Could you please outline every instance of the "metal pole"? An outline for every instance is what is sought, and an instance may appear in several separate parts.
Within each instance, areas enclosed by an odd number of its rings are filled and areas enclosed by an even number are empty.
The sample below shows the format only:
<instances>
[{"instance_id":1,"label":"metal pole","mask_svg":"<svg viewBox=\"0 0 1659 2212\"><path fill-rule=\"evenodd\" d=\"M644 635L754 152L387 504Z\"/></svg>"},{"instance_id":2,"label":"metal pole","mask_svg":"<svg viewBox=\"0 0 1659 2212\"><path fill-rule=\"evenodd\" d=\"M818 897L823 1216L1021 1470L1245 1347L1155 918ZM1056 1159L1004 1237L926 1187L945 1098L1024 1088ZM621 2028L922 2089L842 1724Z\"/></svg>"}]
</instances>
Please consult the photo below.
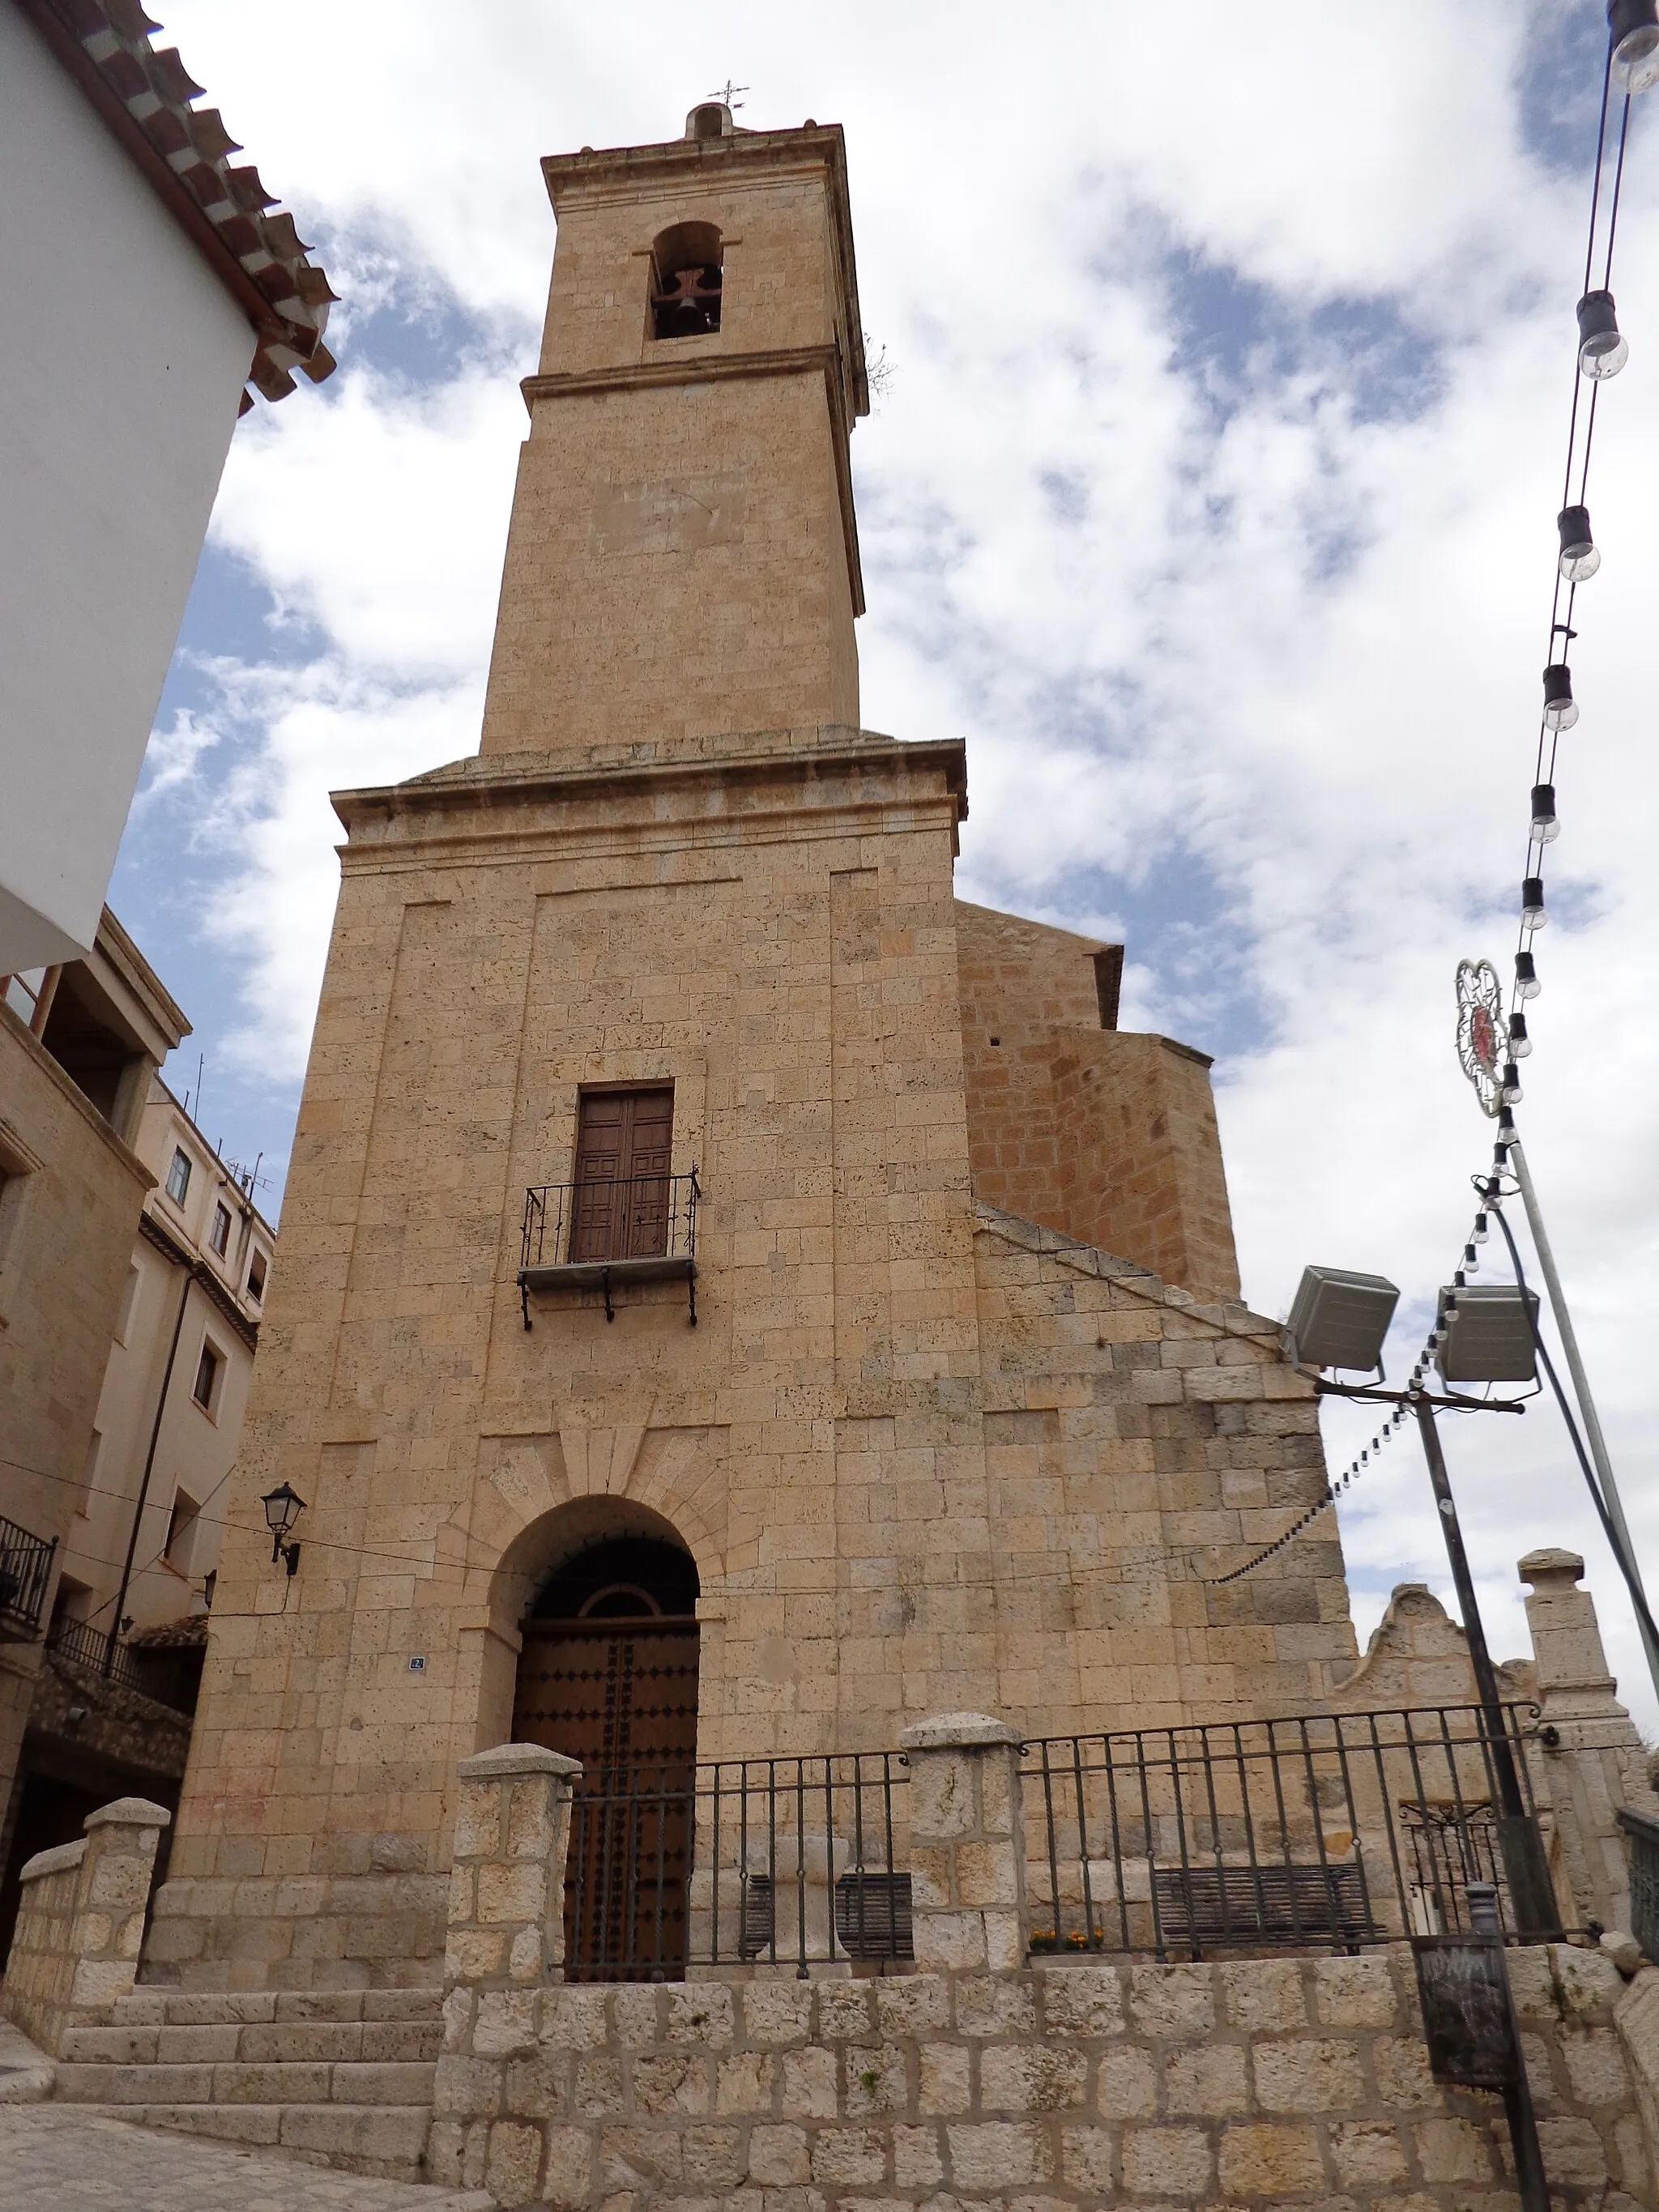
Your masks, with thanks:
<instances>
[{"instance_id":1,"label":"metal pole","mask_svg":"<svg viewBox=\"0 0 1659 2212\"><path fill-rule=\"evenodd\" d=\"M1559 1917L1535 1825L1526 1809L1438 1435L1434 1408L1419 1395L1414 1404L1483 1714L1491 1767L1501 1804L1499 1835L1517 1933L1525 1936L1555 1936L1560 1932Z\"/></svg>"},{"instance_id":2,"label":"metal pole","mask_svg":"<svg viewBox=\"0 0 1659 2212\"><path fill-rule=\"evenodd\" d=\"M187 1270L160 1389L112 1619L106 1639L102 1671L106 1677L112 1674L124 1607L128 1592L161 1431L184 1320L193 1279L193 1271Z\"/></svg>"},{"instance_id":3,"label":"metal pole","mask_svg":"<svg viewBox=\"0 0 1659 2212\"><path fill-rule=\"evenodd\" d=\"M1583 1419L1586 1439L1607 1510L1639 1588L1641 1577L1606 1443L1579 1352L1574 1328L1522 1144L1517 1139L1508 1147L1508 1158L1516 1175ZM1638 1629L1655 1691L1659 1693L1659 1649L1638 1617Z\"/></svg>"},{"instance_id":4,"label":"metal pole","mask_svg":"<svg viewBox=\"0 0 1659 2212\"><path fill-rule=\"evenodd\" d=\"M1495 1889L1489 1883L1470 1882L1466 1890L1472 1933L1494 1946L1500 1966L1514 2060L1515 2079L1503 2092L1516 2170L1516 2179L1522 2212L1549 2212L1550 2200L1526 2068L1524 2051L1504 1954Z\"/></svg>"}]
</instances>

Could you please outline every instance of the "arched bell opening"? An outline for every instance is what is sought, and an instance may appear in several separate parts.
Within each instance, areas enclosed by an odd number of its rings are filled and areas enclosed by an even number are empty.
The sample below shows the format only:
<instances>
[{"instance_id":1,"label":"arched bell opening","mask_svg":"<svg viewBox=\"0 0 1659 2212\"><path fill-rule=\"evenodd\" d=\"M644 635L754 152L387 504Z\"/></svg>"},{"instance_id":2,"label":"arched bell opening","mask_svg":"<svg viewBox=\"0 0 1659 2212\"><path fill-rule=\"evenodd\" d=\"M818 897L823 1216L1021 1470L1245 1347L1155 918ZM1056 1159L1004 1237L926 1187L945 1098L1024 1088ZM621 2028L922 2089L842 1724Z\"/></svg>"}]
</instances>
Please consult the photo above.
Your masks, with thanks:
<instances>
[{"instance_id":1,"label":"arched bell opening","mask_svg":"<svg viewBox=\"0 0 1659 2212\"><path fill-rule=\"evenodd\" d=\"M723 247L720 228L704 221L678 223L657 235L650 250L650 333L654 341L712 334L720 329L723 278Z\"/></svg>"},{"instance_id":2,"label":"arched bell opening","mask_svg":"<svg viewBox=\"0 0 1659 2212\"><path fill-rule=\"evenodd\" d=\"M538 1744L580 1760L583 1773L574 1784L565 1899L566 1974L572 1979L681 1979L684 1971L692 1838L699 1666L698 1572L691 1553L662 1516L629 1504L586 1500L560 1531L548 1530L544 1559L521 1619L511 1740Z\"/></svg>"}]
</instances>

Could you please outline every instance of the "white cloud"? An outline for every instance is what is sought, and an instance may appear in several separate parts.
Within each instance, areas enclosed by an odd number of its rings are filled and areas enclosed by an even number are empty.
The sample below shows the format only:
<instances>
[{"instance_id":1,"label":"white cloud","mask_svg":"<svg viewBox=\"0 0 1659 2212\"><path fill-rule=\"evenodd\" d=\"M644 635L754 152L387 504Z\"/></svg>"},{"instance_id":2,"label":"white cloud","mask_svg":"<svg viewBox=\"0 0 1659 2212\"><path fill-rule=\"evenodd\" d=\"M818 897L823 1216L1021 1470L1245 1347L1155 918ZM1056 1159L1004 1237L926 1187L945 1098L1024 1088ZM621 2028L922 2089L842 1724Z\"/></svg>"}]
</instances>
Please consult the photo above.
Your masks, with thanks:
<instances>
[{"instance_id":1,"label":"white cloud","mask_svg":"<svg viewBox=\"0 0 1659 2212\"><path fill-rule=\"evenodd\" d=\"M1179 973L1131 929L1128 1011L1176 1034L1246 991L1267 1032L1217 1068L1247 1291L1282 1310L1308 1258L1377 1268L1426 1297L1461 1246L1486 1136L1450 1056L1450 974L1465 951L1504 957L1521 862L1586 195L1527 148L1515 84L1531 44L1600 13L1589 0L1400 0L1385 10L1199 0L1181 12L1077 3L1016 18L983 6L776 9L641 6L607 16L562 4L292 6L273 24L226 0L177 0L167 28L308 235L325 226L366 307L447 293L477 319L478 349L448 380L417 386L354 365L240 432L215 530L325 641L316 665L224 672L263 763L234 798L247 857L217 910L254 964L246 1052L297 1055L313 1002L334 881L326 786L408 774L472 748L522 411L513 384L544 296L552 228L535 161L543 152L660 137L728 70L752 84L744 121L846 123L865 322L897 362L892 391L854 441L871 611L861 629L866 720L905 737L968 734L973 813L964 836L963 889L1084 927L1155 897L1164 879L1203 883L1214 911ZM1659 548L1650 489L1659 466L1659 116L1638 113L1616 283L1633 361L1602 400L1591 503L1607 562L1580 599L1582 724L1564 745L1554 875L1584 910L1547 935L1524 1120L1638 1534L1659 1560L1659 1455L1648 1438L1641 1300L1655 1246L1655 1043L1647 956L1656 814L1649 637ZM1449 1439L1501 1646L1524 1647L1510 1560L1548 1539L1583 1544L1626 1689L1650 1713L1626 1619L1564 1442L1544 1411ZM1446 1581L1408 1437L1344 1510L1351 1560L1376 1586L1407 1565ZM1264 314L1218 369L1177 311L1194 272L1212 313ZM1370 339L1433 380L1376 403Z\"/></svg>"}]
</instances>

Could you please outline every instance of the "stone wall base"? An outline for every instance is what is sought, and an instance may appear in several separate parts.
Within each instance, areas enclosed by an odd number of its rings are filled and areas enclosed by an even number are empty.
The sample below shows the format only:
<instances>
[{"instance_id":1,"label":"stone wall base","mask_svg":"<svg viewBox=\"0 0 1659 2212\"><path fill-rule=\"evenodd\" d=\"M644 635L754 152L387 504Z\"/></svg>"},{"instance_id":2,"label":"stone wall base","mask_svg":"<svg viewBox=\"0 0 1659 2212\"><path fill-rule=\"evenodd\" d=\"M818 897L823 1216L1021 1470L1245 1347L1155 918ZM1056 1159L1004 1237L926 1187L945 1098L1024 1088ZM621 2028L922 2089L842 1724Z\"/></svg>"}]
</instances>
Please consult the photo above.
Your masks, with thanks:
<instances>
[{"instance_id":1,"label":"stone wall base","mask_svg":"<svg viewBox=\"0 0 1659 2212\"><path fill-rule=\"evenodd\" d=\"M144 1984L206 1993L230 1990L329 1990L441 1986L450 1878L418 1872L371 1871L361 1874L244 1879L191 1878L167 1881L156 1892L140 1979Z\"/></svg>"},{"instance_id":2,"label":"stone wall base","mask_svg":"<svg viewBox=\"0 0 1659 2212\"><path fill-rule=\"evenodd\" d=\"M635 2212L727 2212L765 2203L886 2212L948 2203L1066 2212L1122 2202L1262 2208L1295 2202L1352 2212L1498 2212L1516 2201L1500 2100L1442 2087L1431 2078L1408 1949L1360 1956L1175 1965L1058 1960L1002 1973L955 1970L866 1980L451 1990L428 2160L432 2179L490 2190L502 2203L587 2212L623 2201ZM1628 2212L1656 2203L1631 2066L1612 2016L1624 1984L1607 1958L1565 1946L1509 1954L1551 2192L1557 2206Z\"/></svg>"}]
</instances>

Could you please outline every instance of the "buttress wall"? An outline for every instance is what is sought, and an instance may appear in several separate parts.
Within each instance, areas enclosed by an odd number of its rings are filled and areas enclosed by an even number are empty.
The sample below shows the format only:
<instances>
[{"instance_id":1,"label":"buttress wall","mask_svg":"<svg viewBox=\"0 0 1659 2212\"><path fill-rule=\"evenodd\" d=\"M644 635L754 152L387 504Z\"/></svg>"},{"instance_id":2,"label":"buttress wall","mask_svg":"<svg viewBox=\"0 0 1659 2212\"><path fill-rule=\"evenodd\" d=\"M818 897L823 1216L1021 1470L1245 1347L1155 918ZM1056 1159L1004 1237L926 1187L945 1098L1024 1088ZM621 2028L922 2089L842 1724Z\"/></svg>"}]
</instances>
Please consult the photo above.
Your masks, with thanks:
<instances>
[{"instance_id":1,"label":"buttress wall","mask_svg":"<svg viewBox=\"0 0 1659 2212\"><path fill-rule=\"evenodd\" d=\"M1101 963L1115 951L1073 933L958 901L957 906L965 1081L973 1186L984 1202L1123 1257L1204 1297L1236 1298L1240 1285L1207 1057L1170 1039L1115 1030L1115 972L1103 991Z\"/></svg>"}]
</instances>

